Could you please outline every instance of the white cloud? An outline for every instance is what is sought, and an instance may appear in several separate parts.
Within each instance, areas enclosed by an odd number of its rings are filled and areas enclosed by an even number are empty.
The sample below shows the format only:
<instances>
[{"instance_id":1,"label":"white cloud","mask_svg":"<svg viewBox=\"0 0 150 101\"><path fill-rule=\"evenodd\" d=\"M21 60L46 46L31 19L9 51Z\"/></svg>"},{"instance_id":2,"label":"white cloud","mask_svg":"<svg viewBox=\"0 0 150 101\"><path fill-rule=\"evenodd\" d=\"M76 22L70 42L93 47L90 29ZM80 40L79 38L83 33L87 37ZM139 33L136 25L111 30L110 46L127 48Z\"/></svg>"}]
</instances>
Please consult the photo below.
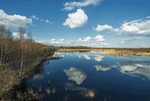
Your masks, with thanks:
<instances>
[{"instance_id":1,"label":"white cloud","mask_svg":"<svg viewBox=\"0 0 150 101\"><path fill-rule=\"evenodd\" d=\"M86 79L86 75L81 69L73 67L68 68L70 69L65 69L64 71L68 77L68 80L70 80L74 81L78 84L80 85L82 83L84 83L82 82Z\"/></svg>"},{"instance_id":2,"label":"white cloud","mask_svg":"<svg viewBox=\"0 0 150 101\"><path fill-rule=\"evenodd\" d=\"M78 9L75 13L68 14L68 18L66 20L63 24L65 26L67 26L71 28L75 28L83 26L88 20L88 17L82 9Z\"/></svg>"},{"instance_id":3,"label":"white cloud","mask_svg":"<svg viewBox=\"0 0 150 101\"><path fill-rule=\"evenodd\" d=\"M50 22L47 18L45 21L46 23L50 23Z\"/></svg>"},{"instance_id":4,"label":"white cloud","mask_svg":"<svg viewBox=\"0 0 150 101\"><path fill-rule=\"evenodd\" d=\"M14 28L23 27L27 25L27 24L31 24L32 23L32 19L28 18L25 16L18 15L14 14L15 15L9 15L6 13L1 9L0 10L0 24L2 24L6 26L7 27Z\"/></svg>"},{"instance_id":5,"label":"white cloud","mask_svg":"<svg viewBox=\"0 0 150 101\"><path fill-rule=\"evenodd\" d=\"M105 41L104 36L100 35L96 35L98 36L95 36L91 37L93 36L88 36L84 38L80 38L76 40L67 40L62 38L58 39L52 38L54 39L46 40L38 40L36 41L44 44L51 45L66 46L82 46L97 47L110 46L110 44L105 42L103 41Z\"/></svg>"},{"instance_id":6,"label":"white cloud","mask_svg":"<svg viewBox=\"0 0 150 101\"><path fill-rule=\"evenodd\" d=\"M97 41L98 42L94 42L87 44L87 46L96 47L103 47L101 46L105 47L107 46L107 47L111 45L111 44L105 42L101 42Z\"/></svg>"},{"instance_id":7,"label":"white cloud","mask_svg":"<svg viewBox=\"0 0 150 101\"><path fill-rule=\"evenodd\" d=\"M95 28L96 31L101 32L105 30L112 30L114 28L112 26L106 25L100 25L98 24L97 28Z\"/></svg>"},{"instance_id":8,"label":"white cloud","mask_svg":"<svg viewBox=\"0 0 150 101\"><path fill-rule=\"evenodd\" d=\"M93 46L91 47L95 46L93 47L97 46L95 47L104 46L108 45L106 46L111 45L102 41L105 41L105 39L103 35L98 35L94 37L88 36L84 38L80 38L76 41L79 42L85 42L85 45L88 46Z\"/></svg>"},{"instance_id":9,"label":"white cloud","mask_svg":"<svg viewBox=\"0 0 150 101\"><path fill-rule=\"evenodd\" d=\"M50 39L49 44L64 44L65 43L65 39Z\"/></svg>"},{"instance_id":10,"label":"white cloud","mask_svg":"<svg viewBox=\"0 0 150 101\"><path fill-rule=\"evenodd\" d=\"M13 32L12 34L15 39L20 39L20 34L17 32ZM23 34L23 38L26 39L30 38L29 37L28 34Z\"/></svg>"},{"instance_id":11,"label":"white cloud","mask_svg":"<svg viewBox=\"0 0 150 101\"><path fill-rule=\"evenodd\" d=\"M104 36L100 35L98 35L93 38L97 41L105 41Z\"/></svg>"},{"instance_id":12,"label":"white cloud","mask_svg":"<svg viewBox=\"0 0 150 101\"><path fill-rule=\"evenodd\" d=\"M116 29L111 26L106 24L104 25L97 24L99 25L95 28L93 29L99 32L108 31L108 30L116 32L120 31L118 30L120 29Z\"/></svg>"},{"instance_id":13,"label":"white cloud","mask_svg":"<svg viewBox=\"0 0 150 101\"><path fill-rule=\"evenodd\" d=\"M72 2L67 2L63 5L65 6L64 9L65 10L69 11L74 9L75 8L79 8L91 5L95 5L99 4L102 0L83 0L79 2L74 2L76 1Z\"/></svg>"},{"instance_id":14,"label":"white cloud","mask_svg":"<svg viewBox=\"0 0 150 101\"><path fill-rule=\"evenodd\" d=\"M46 20L42 19L41 19L38 17L34 15L30 17L32 20L37 20L38 21L47 23L52 24L52 22L50 22L47 18Z\"/></svg>"},{"instance_id":15,"label":"white cloud","mask_svg":"<svg viewBox=\"0 0 150 101\"><path fill-rule=\"evenodd\" d=\"M116 29L109 25L98 25L97 28L95 28L96 31L101 32L105 30L110 30L111 31L118 32L120 34L124 34L139 35L150 35L150 26L149 28L150 24L150 20L149 19L143 20L139 19L141 20L135 20L128 22L123 23L119 28L116 28ZM148 16L147 18L149 18Z\"/></svg>"},{"instance_id":16,"label":"white cloud","mask_svg":"<svg viewBox=\"0 0 150 101\"><path fill-rule=\"evenodd\" d=\"M64 46L71 45L69 44L74 41L70 40L66 40L62 38L58 39L52 38L54 39L46 40L36 40L37 42L48 45L53 45Z\"/></svg>"},{"instance_id":17,"label":"white cloud","mask_svg":"<svg viewBox=\"0 0 150 101\"><path fill-rule=\"evenodd\" d=\"M123 34L127 34L140 35L140 34L143 35L150 35L150 26L149 28L150 24L150 20L133 20L135 21L126 22L123 24L122 25L120 28L120 33Z\"/></svg>"},{"instance_id":18,"label":"white cloud","mask_svg":"<svg viewBox=\"0 0 150 101\"><path fill-rule=\"evenodd\" d=\"M40 19L36 16L34 15L30 17L32 18L30 19L38 20Z\"/></svg>"},{"instance_id":19,"label":"white cloud","mask_svg":"<svg viewBox=\"0 0 150 101\"><path fill-rule=\"evenodd\" d=\"M47 19L46 18L45 22L51 24L53 23L51 22Z\"/></svg>"},{"instance_id":20,"label":"white cloud","mask_svg":"<svg viewBox=\"0 0 150 101\"><path fill-rule=\"evenodd\" d=\"M88 42L91 41L92 37L88 36L88 37L81 39L83 38L79 38L78 41Z\"/></svg>"}]
</instances>

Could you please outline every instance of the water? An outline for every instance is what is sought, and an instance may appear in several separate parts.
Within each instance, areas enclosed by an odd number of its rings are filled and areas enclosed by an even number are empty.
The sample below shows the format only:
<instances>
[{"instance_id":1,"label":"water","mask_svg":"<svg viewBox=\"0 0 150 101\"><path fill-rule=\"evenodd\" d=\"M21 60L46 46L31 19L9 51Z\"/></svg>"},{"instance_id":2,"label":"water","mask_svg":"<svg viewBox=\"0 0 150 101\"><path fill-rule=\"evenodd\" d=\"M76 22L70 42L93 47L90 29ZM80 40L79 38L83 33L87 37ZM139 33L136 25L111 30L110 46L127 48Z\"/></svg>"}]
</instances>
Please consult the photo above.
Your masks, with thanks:
<instances>
[{"instance_id":1,"label":"water","mask_svg":"<svg viewBox=\"0 0 150 101\"><path fill-rule=\"evenodd\" d=\"M92 51L94 52L77 53L79 52L65 53L61 53L57 52L54 56L59 57L64 57L58 60L50 60L45 62L43 66L43 71L42 73L35 76L31 79L27 81L27 85L29 85L36 89L43 97L39 100L42 101L150 101L150 57L146 56L134 56L132 55L128 56L106 55L101 55L100 52L96 52Z\"/></svg>"}]
</instances>

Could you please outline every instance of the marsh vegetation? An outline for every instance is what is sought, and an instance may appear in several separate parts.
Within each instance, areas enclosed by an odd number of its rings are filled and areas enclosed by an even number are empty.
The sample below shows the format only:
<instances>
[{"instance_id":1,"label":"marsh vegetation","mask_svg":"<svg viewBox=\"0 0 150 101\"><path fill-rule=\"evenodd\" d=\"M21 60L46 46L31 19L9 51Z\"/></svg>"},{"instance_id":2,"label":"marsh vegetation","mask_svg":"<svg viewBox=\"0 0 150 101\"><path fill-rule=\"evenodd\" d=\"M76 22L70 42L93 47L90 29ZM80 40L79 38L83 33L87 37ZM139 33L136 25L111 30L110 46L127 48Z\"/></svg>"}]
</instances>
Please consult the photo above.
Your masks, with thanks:
<instances>
[{"instance_id":1,"label":"marsh vegetation","mask_svg":"<svg viewBox=\"0 0 150 101\"><path fill-rule=\"evenodd\" d=\"M125 55L123 56L131 55L135 55L146 56L150 56L150 48L94 48L90 47L78 46L73 46L75 47L71 46L69 47L57 47L57 50L60 52L85 52L96 51L100 51L101 54L105 54L116 55Z\"/></svg>"}]
</instances>

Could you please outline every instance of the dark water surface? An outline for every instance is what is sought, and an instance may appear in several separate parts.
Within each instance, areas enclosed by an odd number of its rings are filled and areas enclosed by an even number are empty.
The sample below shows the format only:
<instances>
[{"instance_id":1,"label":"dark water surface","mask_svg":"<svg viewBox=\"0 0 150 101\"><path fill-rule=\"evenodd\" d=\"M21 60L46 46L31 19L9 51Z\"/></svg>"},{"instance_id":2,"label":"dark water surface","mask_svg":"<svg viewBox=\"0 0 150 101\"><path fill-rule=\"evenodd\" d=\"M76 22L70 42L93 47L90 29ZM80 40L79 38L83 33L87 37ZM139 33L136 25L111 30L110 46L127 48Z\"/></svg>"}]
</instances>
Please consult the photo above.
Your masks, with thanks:
<instances>
[{"instance_id":1,"label":"dark water surface","mask_svg":"<svg viewBox=\"0 0 150 101\"><path fill-rule=\"evenodd\" d=\"M41 93L43 96L40 101L150 101L150 57L146 56L134 56L132 55L128 56L106 55L101 55L100 52L92 52L80 53L76 52L68 53L59 53L55 53L54 57L64 57L58 60L50 60L45 62L43 66L44 72L35 76L31 79L27 81L27 86L31 86Z\"/></svg>"}]
</instances>

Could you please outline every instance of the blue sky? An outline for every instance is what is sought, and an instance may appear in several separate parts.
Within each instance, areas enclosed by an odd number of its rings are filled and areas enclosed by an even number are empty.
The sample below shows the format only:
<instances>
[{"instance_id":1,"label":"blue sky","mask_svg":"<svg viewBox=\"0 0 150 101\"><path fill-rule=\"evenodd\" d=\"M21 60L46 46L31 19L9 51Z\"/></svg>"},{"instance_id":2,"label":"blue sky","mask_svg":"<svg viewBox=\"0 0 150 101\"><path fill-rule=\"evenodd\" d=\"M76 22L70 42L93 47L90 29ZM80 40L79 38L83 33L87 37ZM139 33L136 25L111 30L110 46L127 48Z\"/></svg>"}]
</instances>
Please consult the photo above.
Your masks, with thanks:
<instances>
[{"instance_id":1,"label":"blue sky","mask_svg":"<svg viewBox=\"0 0 150 101\"><path fill-rule=\"evenodd\" d=\"M4 24L7 28L13 29L13 33L14 37L17 37L17 33L15 29L20 26L24 26L32 35L35 40L42 43L50 45L63 46L77 45L97 47L132 47L130 48L139 47L150 47L150 5L150 0L0 0L0 24Z\"/></svg>"}]
</instances>

